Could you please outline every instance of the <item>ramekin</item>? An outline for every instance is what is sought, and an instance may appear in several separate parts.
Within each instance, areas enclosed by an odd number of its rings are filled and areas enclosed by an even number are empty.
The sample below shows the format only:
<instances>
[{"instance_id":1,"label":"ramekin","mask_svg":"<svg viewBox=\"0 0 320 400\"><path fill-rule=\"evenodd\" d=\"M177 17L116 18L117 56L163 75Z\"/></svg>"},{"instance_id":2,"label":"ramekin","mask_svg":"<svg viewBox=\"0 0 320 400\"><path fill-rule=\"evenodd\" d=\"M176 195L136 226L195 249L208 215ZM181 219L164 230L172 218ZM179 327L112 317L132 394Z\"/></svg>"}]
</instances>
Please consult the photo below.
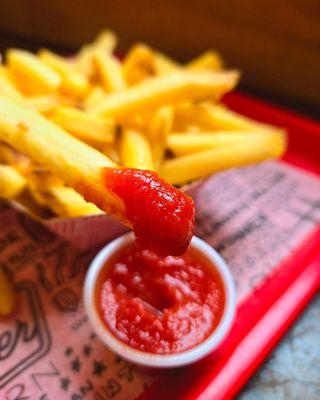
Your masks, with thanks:
<instances>
[{"instance_id":1,"label":"ramekin","mask_svg":"<svg viewBox=\"0 0 320 400\"><path fill-rule=\"evenodd\" d=\"M193 363L211 353L226 337L232 325L234 319L236 306L236 291L232 275L227 265L220 255L209 245L204 241L197 237L193 237L190 246L194 248L212 262L212 266L219 274L224 287L225 299L225 305L221 319L216 328L207 339L191 349L178 353L161 355L140 351L129 346L115 337L101 319L96 306L96 300L95 295L97 282L100 272L109 258L118 250L134 241L134 234L130 232L114 240L106 245L96 256L91 263L86 276L84 288L84 301L86 310L93 329L108 348L127 360L136 364L156 368L164 368L177 367Z\"/></svg>"}]
</instances>

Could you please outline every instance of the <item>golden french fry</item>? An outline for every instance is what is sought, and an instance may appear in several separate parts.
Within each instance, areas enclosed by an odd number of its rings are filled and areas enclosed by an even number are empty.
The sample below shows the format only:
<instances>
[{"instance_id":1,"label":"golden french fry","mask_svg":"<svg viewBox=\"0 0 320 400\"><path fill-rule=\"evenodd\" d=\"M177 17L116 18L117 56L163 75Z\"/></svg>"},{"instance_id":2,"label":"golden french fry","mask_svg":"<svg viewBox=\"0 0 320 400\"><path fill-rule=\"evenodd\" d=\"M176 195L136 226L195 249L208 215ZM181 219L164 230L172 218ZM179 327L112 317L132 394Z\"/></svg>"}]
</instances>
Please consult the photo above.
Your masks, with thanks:
<instances>
[{"instance_id":1,"label":"golden french fry","mask_svg":"<svg viewBox=\"0 0 320 400\"><path fill-rule=\"evenodd\" d=\"M41 61L57 72L61 75L69 74L73 67L71 59L67 59L47 49L42 49L38 52L38 56Z\"/></svg>"},{"instance_id":2,"label":"golden french fry","mask_svg":"<svg viewBox=\"0 0 320 400\"><path fill-rule=\"evenodd\" d=\"M118 150L119 144L117 140L112 143L109 143L101 147L100 151L117 164L120 164L121 160L120 161L119 148Z\"/></svg>"},{"instance_id":3,"label":"golden french fry","mask_svg":"<svg viewBox=\"0 0 320 400\"><path fill-rule=\"evenodd\" d=\"M172 127L173 117L173 111L172 107L166 106L161 108L155 113L153 115L151 119L148 123L146 133L149 139L154 142L160 137L164 131L166 135L171 131Z\"/></svg>"},{"instance_id":4,"label":"golden french fry","mask_svg":"<svg viewBox=\"0 0 320 400\"><path fill-rule=\"evenodd\" d=\"M31 92L35 94L41 94L55 91L59 87L61 82L61 78L59 74L45 64L37 57L31 53L23 50L13 49L8 50L6 55L8 67L17 77L24 87L28 87Z\"/></svg>"},{"instance_id":5,"label":"golden french fry","mask_svg":"<svg viewBox=\"0 0 320 400\"><path fill-rule=\"evenodd\" d=\"M51 218L53 217L53 213L49 210L47 206L43 206L38 203L31 195L29 191L29 187L27 187L27 190L23 191L20 195L14 198L13 201L19 205L22 208L28 212L28 214L38 218L45 219Z\"/></svg>"},{"instance_id":6,"label":"golden french fry","mask_svg":"<svg viewBox=\"0 0 320 400\"><path fill-rule=\"evenodd\" d=\"M90 87L89 83L87 79L84 75L74 72L70 72L69 74L64 75L61 85L61 91L75 97L83 98L88 92Z\"/></svg>"},{"instance_id":7,"label":"golden french fry","mask_svg":"<svg viewBox=\"0 0 320 400\"><path fill-rule=\"evenodd\" d=\"M0 139L23 153L27 154L33 159L44 166L49 165L51 170L65 179L67 183L77 183L82 174L87 174L88 178L92 175L96 178L96 171L103 167L115 167L114 163L109 160L98 151L94 149L77 139L73 137L56 124L32 111L19 106L5 98L0 97Z\"/></svg>"},{"instance_id":8,"label":"golden french fry","mask_svg":"<svg viewBox=\"0 0 320 400\"><path fill-rule=\"evenodd\" d=\"M182 66L164 54L160 52L155 52L157 74L160 75L164 75L179 71L182 67Z\"/></svg>"},{"instance_id":9,"label":"golden french fry","mask_svg":"<svg viewBox=\"0 0 320 400\"><path fill-rule=\"evenodd\" d=\"M150 144L146 138L139 132L129 129L125 129L122 133L120 141L120 154L121 160L123 165L127 167L152 170L154 169L152 158L152 154Z\"/></svg>"},{"instance_id":10,"label":"golden french fry","mask_svg":"<svg viewBox=\"0 0 320 400\"><path fill-rule=\"evenodd\" d=\"M150 47L139 42L138 44L134 45L128 53L123 62L123 72L126 80L129 85L133 85L137 84L145 79L158 75L163 75L175 72L179 70L181 66L163 54L150 48Z\"/></svg>"},{"instance_id":11,"label":"golden french fry","mask_svg":"<svg viewBox=\"0 0 320 400\"><path fill-rule=\"evenodd\" d=\"M115 123L112 119L90 114L81 111L70 107L59 107L52 116L52 120L70 133L86 142L102 143L111 143L114 139L116 127Z\"/></svg>"},{"instance_id":12,"label":"golden french fry","mask_svg":"<svg viewBox=\"0 0 320 400\"><path fill-rule=\"evenodd\" d=\"M15 303L15 293L11 283L9 281L2 268L0 268L0 316L5 316L9 314L13 311Z\"/></svg>"},{"instance_id":13,"label":"golden french fry","mask_svg":"<svg viewBox=\"0 0 320 400\"><path fill-rule=\"evenodd\" d=\"M214 71L219 70L221 70L223 66L223 62L222 59L218 53L214 51L211 50L204 53L195 59L190 62L186 65L187 69L195 71L208 70Z\"/></svg>"},{"instance_id":14,"label":"golden french fry","mask_svg":"<svg viewBox=\"0 0 320 400\"><path fill-rule=\"evenodd\" d=\"M96 107L106 98L107 94L100 86L96 86L91 90L87 96L84 101L84 108L86 111L90 111Z\"/></svg>"},{"instance_id":15,"label":"golden french fry","mask_svg":"<svg viewBox=\"0 0 320 400\"><path fill-rule=\"evenodd\" d=\"M113 55L100 51L95 51L94 56L94 61L96 65L98 72L104 88L108 92L115 92L124 90L126 88L126 84L123 76L121 64Z\"/></svg>"},{"instance_id":16,"label":"golden french fry","mask_svg":"<svg viewBox=\"0 0 320 400\"><path fill-rule=\"evenodd\" d=\"M22 174L17 171L14 167L7 165L0 164L0 197L8 199L11 199L17 196L25 189L26 185L26 180Z\"/></svg>"},{"instance_id":17,"label":"golden french fry","mask_svg":"<svg viewBox=\"0 0 320 400\"><path fill-rule=\"evenodd\" d=\"M180 72L162 77L149 79L141 83L122 92L111 94L99 105L91 111L97 114L113 116L119 118L124 117L128 117L133 114L153 110L164 105L168 105L177 103L187 100L194 100L198 101L208 99L208 98L217 100L225 93L229 91L234 87L238 80L239 74L233 70L229 72L204 72L200 73L184 72Z\"/></svg>"},{"instance_id":18,"label":"golden french fry","mask_svg":"<svg viewBox=\"0 0 320 400\"><path fill-rule=\"evenodd\" d=\"M15 163L16 159L16 154L17 152L13 148L6 144L7 143L0 142L0 163L7 164L11 164Z\"/></svg>"},{"instance_id":19,"label":"golden french fry","mask_svg":"<svg viewBox=\"0 0 320 400\"><path fill-rule=\"evenodd\" d=\"M47 114L52 112L58 107L59 107L61 102L57 96L49 95L39 95L41 96L37 96L27 97L25 100L25 105L29 108L41 114Z\"/></svg>"},{"instance_id":20,"label":"golden french fry","mask_svg":"<svg viewBox=\"0 0 320 400\"><path fill-rule=\"evenodd\" d=\"M56 214L62 217L77 217L87 215L93 215L103 213L94 204L86 202L80 194L79 194L73 189L64 185L62 180L52 175L46 171L36 171L28 176L28 184L29 192L39 205L48 207Z\"/></svg>"},{"instance_id":21,"label":"golden french fry","mask_svg":"<svg viewBox=\"0 0 320 400\"><path fill-rule=\"evenodd\" d=\"M116 47L117 43L117 37L116 35L113 31L105 29L98 34L93 43L93 47L107 53L113 53Z\"/></svg>"},{"instance_id":22,"label":"golden french fry","mask_svg":"<svg viewBox=\"0 0 320 400\"><path fill-rule=\"evenodd\" d=\"M145 133L147 129L146 128L148 127L153 116L157 111L149 113L139 113L132 115L131 115L126 118L125 117L119 122L119 126L127 128L126 127L130 128L134 130L140 131Z\"/></svg>"},{"instance_id":23,"label":"golden french fry","mask_svg":"<svg viewBox=\"0 0 320 400\"><path fill-rule=\"evenodd\" d=\"M211 148L226 146L226 147L235 143L245 143L251 140L252 135L260 135L259 131L256 133L252 131L247 132L243 131L214 131L216 132L204 133L205 132L197 133L189 133L187 134L177 133L169 135L167 139L167 145L168 149L178 156L197 152L207 150Z\"/></svg>"},{"instance_id":24,"label":"golden french fry","mask_svg":"<svg viewBox=\"0 0 320 400\"><path fill-rule=\"evenodd\" d=\"M195 104L187 103L177 106L175 110L174 129L177 130L186 130L191 124L199 127L203 130L242 130L246 131L269 130L275 128L241 115L235 112L230 110L223 106L205 102L207 103Z\"/></svg>"},{"instance_id":25,"label":"golden french fry","mask_svg":"<svg viewBox=\"0 0 320 400\"><path fill-rule=\"evenodd\" d=\"M128 53L124 59L123 64L123 74L128 85L133 85L137 84L145 79L153 76L157 74L155 62L155 58L154 53L148 46L139 43L133 46Z\"/></svg>"},{"instance_id":26,"label":"golden french fry","mask_svg":"<svg viewBox=\"0 0 320 400\"><path fill-rule=\"evenodd\" d=\"M4 96L12 100L22 103L24 100L24 96L21 94L11 78L10 79L10 75L5 67L1 66L0 67L0 95Z\"/></svg>"},{"instance_id":27,"label":"golden french fry","mask_svg":"<svg viewBox=\"0 0 320 400\"><path fill-rule=\"evenodd\" d=\"M97 37L92 44L90 44L83 46L78 54L75 58L75 63L76 69L84 74L90 79L94 74L94 69L93 56L96 50L111 54L114 50L116 46L117 42L117 38L115 34L111 31L107 30L103 30Z\"/></svg>"},{"instance_id":28,"label":"golden french fry","mask_svg":"<svg viewBox=\"0 0 320 400\"><path fill-rule=\"evenodd\" d=\"M44 166L63 180L81 194L86 200L94 203L101 209L130 226L125 213L121 200L108 190L104 178L106 168L117 168L117 165L100 152L82 142L69 134L60 127L39 114L24 108L0 96L0 139L20 151L28 155L38 163Z\"/></svg>"},{"instance_id":29,"label":"golden french fry","mask_svg":"<svg viewBox=\"0 0 320 400\"><path fill-rule=\"evenodd\" d=\"M58 215L62 217L77 217L91 215L95 215L104 213L100 210L93 204L85 201L83 197L73 189L69 187L61 185L52 185L49 189L45 196L48 204L51 209Z\"/></svg>"},{"instance_id":30,"label":"golden french fry","mask_svg":"<svg viewBox=\"0 0 320 400\"><path fill-rule=\"evenodd\" d=\"M79 52L75 58L75 66L76 70L77 70L85 75L88 79L92 78L94 73L93 56L93 50L92 45L86 45L81 48Z\"/></svg>"},{"instance_id":31,"label":"golden french fry","mask_svg":"<svg viewBox=\"0 0 320 400\"><path fill-rule=\"evenodd\" d=\"M60 185L60 186L64 185L63 180L55 176L45 169L38 166L34 166L33 170L27 175L27 184L28 192L38 205L42 207L49 207L47 200L45 196L48 191L48 187L55 185Z\"/></svg>"},{"instance_id":32,"label":"golden french fry","mask_svg":"<svg viewBox=\"0 0 320 400\"><path fill-rule=\"evenodd\" d=\"M171 132L173 119L173 111L171 107L163 107L156 112L148 125L148 128L146 132L150 140L151 144L153 161L156 169L158 170L163 160L166 148L168 134Z\"/></svg>"},{"instance_id":33,"label":"golden french fry","mask_svg":"<svg viewBox=\"0 0 320 400\"><path fill-rule=\"evenodd\" d=\"M0 143L0 163L7 164L11 165L12 166L19 172L23 175L27 174L30 171L31 167L31 163L30 158L25 155L21 153L16 151L16 150L4 143Z\"/></svg>"},{"instance_id":34,"label":"golden french fry","mask_svg":"<svg viewBox=\"0 0 320 400\"><path fill-rule=\"evenodd\" d=\"M61 86L60 87L62 91L76 97L82 97L86 95L89 89L89 83L85 75L76 70L72 62L46 49L42 49L38 54L40 59L43 63L47 65L60 74L62 78Z\"/></svg>"},{"instance_id":35,"label":"golden french fry","mask_svg":"<svg viewBox=\"0 0 320 400\"><path fill-rule=\"evenodd\" d=\"M286 149L286 136L283 132L277 131L270 131L256 135L252 135L248 141L244 143L235 143L225 147L215 148L189 155L187 155L166 161L161 168L160 175L169 182L173 184L184 184L194 179L200 178L216 172L230 168L242 166L263 161L267 159L280 157Z\"/></svg>"},{"instance_id":36,"label":"golden french fry","mask_svg":"<svg viewBox=\"0 0 320 400\"><path fill-rule=\"evenodd\" d=\"M264 124L239 114L221 105L213 105L209 103L202 105L207 112L207 113L211 122L216 129L235 130L241 129L244 130L250 130L257 131L258 129L263 130L269 130L275 128L270 125Z\"/></svg>"}]
</instances>

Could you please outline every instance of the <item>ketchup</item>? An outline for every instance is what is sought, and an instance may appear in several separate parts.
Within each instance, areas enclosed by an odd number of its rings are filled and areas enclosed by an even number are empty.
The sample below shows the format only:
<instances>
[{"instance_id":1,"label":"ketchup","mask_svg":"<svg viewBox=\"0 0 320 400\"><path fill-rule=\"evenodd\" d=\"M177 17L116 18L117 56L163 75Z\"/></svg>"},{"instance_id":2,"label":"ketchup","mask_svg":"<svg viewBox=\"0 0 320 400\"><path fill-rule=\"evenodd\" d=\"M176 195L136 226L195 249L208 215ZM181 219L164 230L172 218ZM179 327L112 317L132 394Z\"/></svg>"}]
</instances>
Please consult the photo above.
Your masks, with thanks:
<instances>
[{"instance_id":1,"label":"ketchup","mask_svg":"<svg viewBox=\"0 0 320 400\"><path fill-rule=\"evenodd\" d=\"M111 168L106 168L104 176L106 187L120 198L124 203L126 217L131 224L137 240L142 246L161 254L170 254L175 255L182 254L187 248L193 235L194 219L194 204L192 199L183 192L162 180L156 173L151 171L128 168L117 169Z\"/></svg>"},{"instance_id":2,"label":"ketchup","mask_svg":"<svg viewBox=\"0 0 320 400\"><path fill-rule=\"evenodd\" d=\"M181 352L192 348L205 340L215 329L221 318L225 303L225 296L222 282L218 274L208 260L191 248L181 256L177 257L172 256L162 257L148 250L142 249L136 242L119 250L110 259L101 272L98 280L96 296L96 305L103 323L119 340L136 349L157 354L168 354Z\"/></svg>"}]
</instances>

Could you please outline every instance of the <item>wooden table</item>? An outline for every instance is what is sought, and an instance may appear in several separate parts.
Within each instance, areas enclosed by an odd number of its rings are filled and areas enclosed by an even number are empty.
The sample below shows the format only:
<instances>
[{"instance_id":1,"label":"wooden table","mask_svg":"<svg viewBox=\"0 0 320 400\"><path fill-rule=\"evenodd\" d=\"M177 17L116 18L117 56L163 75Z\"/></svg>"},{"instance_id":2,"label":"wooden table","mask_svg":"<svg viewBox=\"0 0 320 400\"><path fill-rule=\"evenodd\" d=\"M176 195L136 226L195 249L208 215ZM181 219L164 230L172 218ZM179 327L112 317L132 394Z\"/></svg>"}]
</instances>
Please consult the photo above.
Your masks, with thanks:
<instances>
[{"instance_id":1,"label":"wooden table","mask_svg":"<svg viewBox=\"0 0 320 400\"><path fill-rule=\"evenodd\" d=\"M245 88L284 99L314 106L320 106L320 6L318 0L258 0L227 1L223 0L165 0L159 1L137 0L129 2L125 0L93 0L89 2L85 0L32 0L1 0L0 31L4 44L21 42L33 48L44 44L71 51L90 39L102 28L107 27L115 30L121 38L121 49L125 50L134 42L143 40L152 45L183 61L187 60L210 48L216 48L222 53L228 66L239 68L243 72L242 83Z\"/></svg>"}]
</instances>

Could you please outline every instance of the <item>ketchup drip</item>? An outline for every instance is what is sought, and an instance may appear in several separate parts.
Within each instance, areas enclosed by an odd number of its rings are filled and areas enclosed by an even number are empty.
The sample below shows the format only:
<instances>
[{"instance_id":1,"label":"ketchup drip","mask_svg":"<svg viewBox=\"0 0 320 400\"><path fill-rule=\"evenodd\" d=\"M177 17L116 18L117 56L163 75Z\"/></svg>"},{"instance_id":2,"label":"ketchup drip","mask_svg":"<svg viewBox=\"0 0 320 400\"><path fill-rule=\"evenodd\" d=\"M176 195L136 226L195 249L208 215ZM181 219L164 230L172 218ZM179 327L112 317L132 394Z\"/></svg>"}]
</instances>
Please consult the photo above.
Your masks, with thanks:
<instances>
[{"instance_id":1,"label":"ketchup drip","mask_svg":"<svg viewBox=\"0 0 320 400\"><path fill-rule=\"evenodd\" d=\"M131 224L138 243L145 248L149 249L163 255L169 254L174 255L182 254L187 249L193 234L194 220L194 204L192 199L183 192L162 180L156 173L151 171L128 168L119 169L109 168L105 168L105 182L107 189L111 191L119 197L123 202L125 206L125 213L126 217Z\"/></svg>"}]
</instances>

